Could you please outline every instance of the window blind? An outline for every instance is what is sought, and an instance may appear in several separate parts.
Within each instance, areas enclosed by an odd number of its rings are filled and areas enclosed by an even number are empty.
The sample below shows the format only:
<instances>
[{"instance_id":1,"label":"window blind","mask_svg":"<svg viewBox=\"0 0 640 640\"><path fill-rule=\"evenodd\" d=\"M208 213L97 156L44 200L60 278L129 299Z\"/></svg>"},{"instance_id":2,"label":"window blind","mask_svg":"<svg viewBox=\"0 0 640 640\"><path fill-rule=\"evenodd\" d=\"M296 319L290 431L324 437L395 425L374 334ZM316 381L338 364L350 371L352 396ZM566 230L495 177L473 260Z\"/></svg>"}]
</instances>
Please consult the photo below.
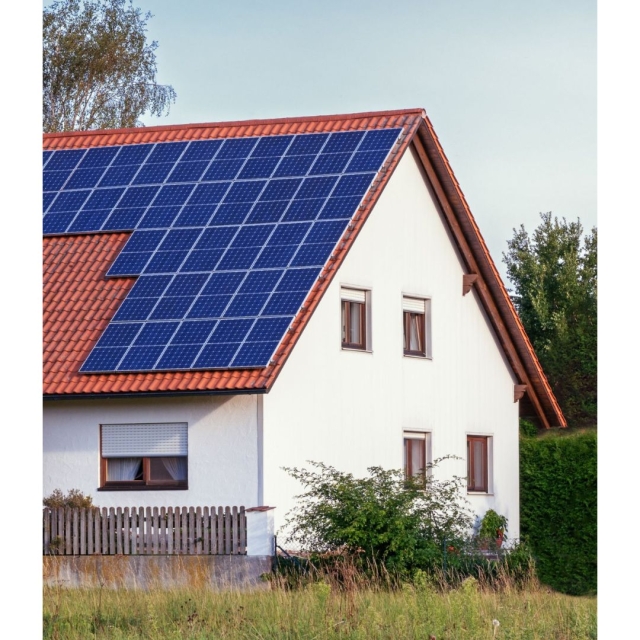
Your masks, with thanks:
<instances>
[{"instance_id":1,"label":"window blind","mask_svg":"<svg viewBox=\"0 0 640 640\"><path fill-rule=\"evenodd\" d=\"M187 423L155 423L151 424L108 424L102 425L102 457L133 457L140 456L151 457L174 456L187 456L188 452L187 437Z\"/></svg>"},{"instance_id":2,"label":"window blind","mask_svg":"<svg viewBox=\"0 0 640 640\"><path fill-rule=\"evenodd\" d=\"M403 311L418 313L425 314L425 300L416 298L408 297L403 297Z\"/></svg>"},{"instance_id":3,"label":"window blind","mask_svg":"<svg viewBox=\"0 0 640 640\"><path fill-rule=\"evenodd\" d=\"M343 300L361 303L364 304L366 301L366 292L363 290L359 290L342 287L341 290L341 299Z\"/></svg>"}]
</instances>

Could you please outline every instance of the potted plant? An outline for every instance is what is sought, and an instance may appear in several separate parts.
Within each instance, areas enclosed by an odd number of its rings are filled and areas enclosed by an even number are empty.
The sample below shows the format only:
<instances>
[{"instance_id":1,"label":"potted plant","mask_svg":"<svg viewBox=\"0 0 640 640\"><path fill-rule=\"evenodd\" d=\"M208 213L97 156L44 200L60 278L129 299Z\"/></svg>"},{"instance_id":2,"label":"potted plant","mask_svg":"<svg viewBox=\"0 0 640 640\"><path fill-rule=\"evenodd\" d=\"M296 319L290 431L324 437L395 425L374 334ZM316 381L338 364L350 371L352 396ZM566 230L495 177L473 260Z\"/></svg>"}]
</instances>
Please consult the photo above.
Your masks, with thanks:
<instances>
[{"instance_id":1,"label":"potted plant","mask_svg":"<svg viewBox=\"0 0 640 640\"><path fill-rule=\"evenodd\" d=\"M485 514L481 521L477 536L480 543L481 548L488 548L489 545L500 548L506 536L507 525L508 521L506 517L499 514L491 508Z\"/></svg>"}]
</instances>

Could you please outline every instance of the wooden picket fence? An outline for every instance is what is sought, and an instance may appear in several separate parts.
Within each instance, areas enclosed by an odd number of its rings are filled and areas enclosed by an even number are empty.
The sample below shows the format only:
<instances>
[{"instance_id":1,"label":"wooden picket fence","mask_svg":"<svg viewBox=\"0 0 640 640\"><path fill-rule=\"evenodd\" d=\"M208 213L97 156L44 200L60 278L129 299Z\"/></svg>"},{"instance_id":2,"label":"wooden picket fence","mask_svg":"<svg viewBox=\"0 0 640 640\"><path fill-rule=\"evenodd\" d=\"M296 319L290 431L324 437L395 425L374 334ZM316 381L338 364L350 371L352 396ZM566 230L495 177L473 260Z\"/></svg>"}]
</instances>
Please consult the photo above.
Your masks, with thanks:
<instances>
[{"instance_id":1,"label":"wooden picket fence","mask_svg":"<svg viewBox=\"0 0 640 640\"><path fill-rule=\"evenodd\" d=\"M43 554L48 555L210 555L235 555L246 554L247 521L244 507L195 507L86 508L43 508Z\"/></svg>"}]
</instances>

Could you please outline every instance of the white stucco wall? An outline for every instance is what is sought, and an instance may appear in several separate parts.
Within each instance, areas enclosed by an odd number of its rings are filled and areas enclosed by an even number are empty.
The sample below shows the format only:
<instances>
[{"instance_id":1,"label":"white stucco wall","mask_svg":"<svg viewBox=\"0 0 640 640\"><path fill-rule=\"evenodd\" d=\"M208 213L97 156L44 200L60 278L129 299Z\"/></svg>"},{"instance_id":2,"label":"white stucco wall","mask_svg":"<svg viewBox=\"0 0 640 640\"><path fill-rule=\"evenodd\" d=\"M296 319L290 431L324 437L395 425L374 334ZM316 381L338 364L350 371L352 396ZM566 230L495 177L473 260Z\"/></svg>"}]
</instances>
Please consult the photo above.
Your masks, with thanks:
<instances>
[{"instance_id":1,"label":"white stucco wall","mask_svg":"<svg viewBox=\"0 0 640 640\"><path fill-rule=\"evenodd\" d=\"M464 460L443 464L437 473L466 476L466 433L493 436L493 495L468 495L472 508L481 516L490 506L509 518L508 537L519 536L518 445L518 405L513 402L514 378L474 292L462 297L462 265L414 155L406 153L288 360L271 392L264 397L264 503L276 506L276 529L282 525L284 515L294 505L292 498L302 488L280 468L284 466L304 466L307 460L319 461L356 474L365 474L369 465L400 469L403 464L403 430L431 431L433 459L450 453ZM341 349L340 285L372 289L372 353L349 351ZM431 298L432 336L432 359L403 357L402 293Z\"/></svg>"},{"instance_id":2,"label":"white stucco wall","mask_svg":"<svg viewBox=\"0 0 640 640\"><path fill-rule=\"evenodd\" d=\"M103 506L242 506L248 507L261 505L259 474L260 454L258 419L259 398L255 395L217 396L50 401L44 402L44 495L49 495L56 487L66 492L74 487L92 496L96 505ZM158 422L186 422L188 426L188 490L140 491L98 491L100 476L100 455L99 442L100 424L119 423L154 423Z\"/></svg>"}]
</instances>

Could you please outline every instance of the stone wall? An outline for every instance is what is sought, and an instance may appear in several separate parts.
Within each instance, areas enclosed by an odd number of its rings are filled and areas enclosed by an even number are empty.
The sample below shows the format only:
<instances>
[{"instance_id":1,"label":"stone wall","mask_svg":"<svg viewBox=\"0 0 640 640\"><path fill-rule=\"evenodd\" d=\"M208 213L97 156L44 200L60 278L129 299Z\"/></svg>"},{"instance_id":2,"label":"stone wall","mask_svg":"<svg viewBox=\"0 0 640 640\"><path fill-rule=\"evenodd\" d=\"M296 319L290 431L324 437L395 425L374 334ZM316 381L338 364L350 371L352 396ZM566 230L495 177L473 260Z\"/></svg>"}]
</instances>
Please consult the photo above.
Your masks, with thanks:
<instances>
[{"instance_id":1,"label":"stone wall","mask_svg":"<svg viewBox=\"0 0 640 640\"><path fill-rule=\"evenodd\" d=\"M94 555L90 556L43 556L43 581L46 586L60 586L64 588L97 588L102 587L110 589L167 589L183 587L217 590L235 589L242 590L268 588L268 583L261 578L262 574L271 573L273 556L212 555L206 556L136 556L114 555L110 556Z\"/></svg>"}]
</instances>

